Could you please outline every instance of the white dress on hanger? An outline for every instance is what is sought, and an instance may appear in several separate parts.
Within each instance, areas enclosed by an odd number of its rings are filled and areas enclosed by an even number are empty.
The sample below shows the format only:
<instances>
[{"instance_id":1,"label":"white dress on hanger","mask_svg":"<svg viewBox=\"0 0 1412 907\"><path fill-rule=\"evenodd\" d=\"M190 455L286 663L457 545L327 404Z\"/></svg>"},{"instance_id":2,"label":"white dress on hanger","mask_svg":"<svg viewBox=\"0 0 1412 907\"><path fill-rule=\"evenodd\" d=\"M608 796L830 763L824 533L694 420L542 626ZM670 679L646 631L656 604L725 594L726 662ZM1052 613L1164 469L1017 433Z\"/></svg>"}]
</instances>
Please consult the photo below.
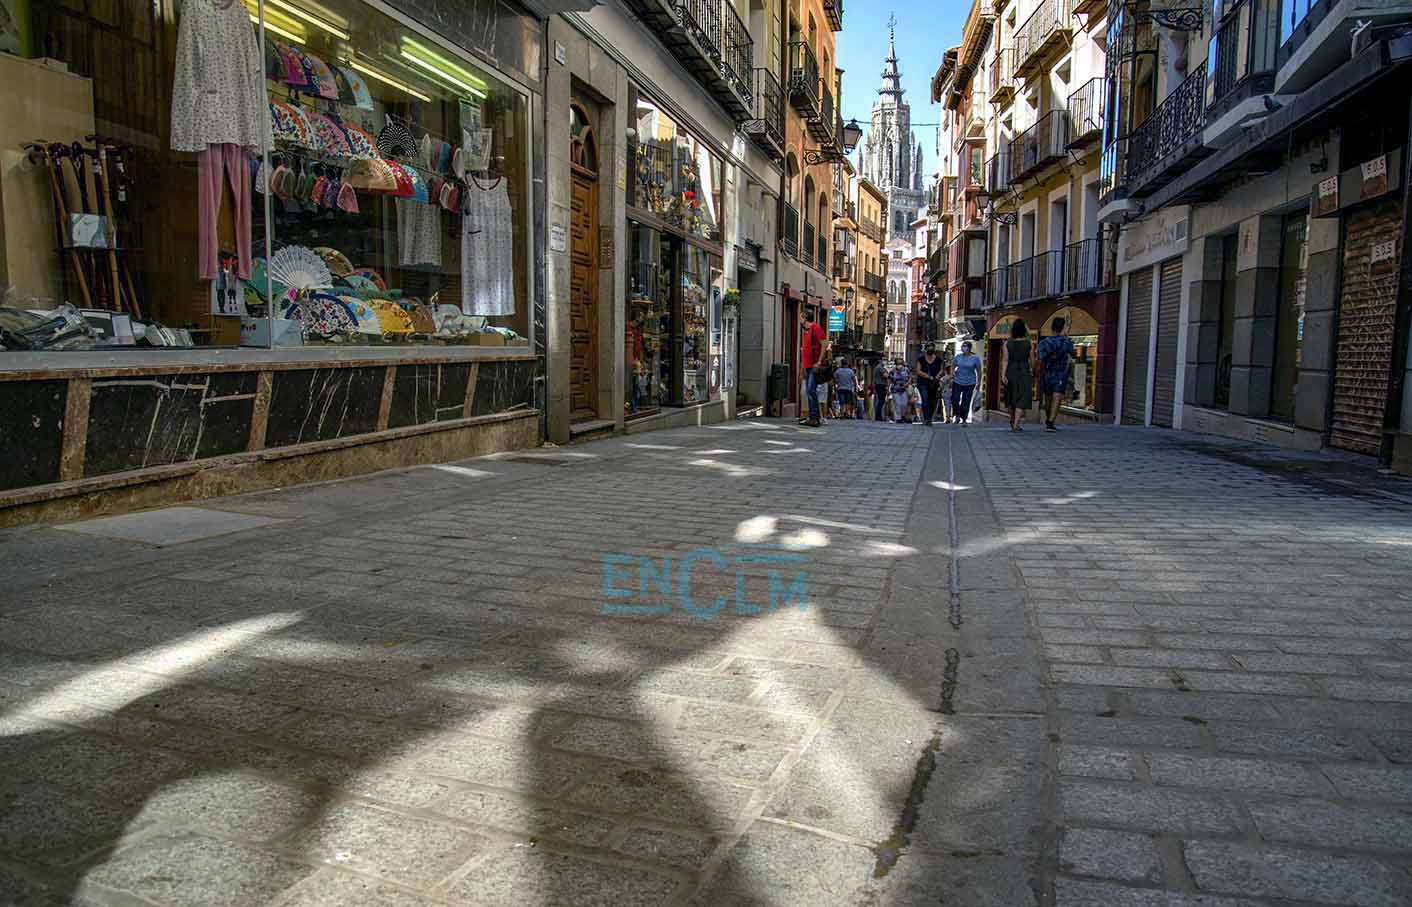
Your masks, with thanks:
<instances>
[{"instance_id":1,"label":"white dress on hanger","mask_svg":"<svg viewBox=\"0 0 1412 907\"><path fill-rule=\"evenodd\" d=\"M466 186L467 199L462 229L462 309L467 315L498 316L515 314L514 223L507 182L501 177L493 188L483 189L472 180Z\"/></svg>"},{"instance_id":2,"label":"white dress on hanger","mask_svg":"<svg viewBox=\"0 0 1412 907\"><path fill-rule=\"evenodd\" d=\"M185 0L181 8L172 101L171 148L176 151L202 152L208 145L231 144L257 150L268 145L270 113L265 91L264 71L259 41L244 4L238 0Z\"/></svg>"},{"instance_id":3,"label":"white dress on hanger","mask_svg":"<svg viewBox=\"0 0 1412 907\"><path fill-rule=\"evenodd\" d=\"M440 267L442 258L441 209L434 198L427 204L412 198L397 198L399 264L404 268L430 265ZM431 170L435 170L435 163L431 161L430 138L424 140L420 151L421 163Z\"/></svg>"}]
</instances>

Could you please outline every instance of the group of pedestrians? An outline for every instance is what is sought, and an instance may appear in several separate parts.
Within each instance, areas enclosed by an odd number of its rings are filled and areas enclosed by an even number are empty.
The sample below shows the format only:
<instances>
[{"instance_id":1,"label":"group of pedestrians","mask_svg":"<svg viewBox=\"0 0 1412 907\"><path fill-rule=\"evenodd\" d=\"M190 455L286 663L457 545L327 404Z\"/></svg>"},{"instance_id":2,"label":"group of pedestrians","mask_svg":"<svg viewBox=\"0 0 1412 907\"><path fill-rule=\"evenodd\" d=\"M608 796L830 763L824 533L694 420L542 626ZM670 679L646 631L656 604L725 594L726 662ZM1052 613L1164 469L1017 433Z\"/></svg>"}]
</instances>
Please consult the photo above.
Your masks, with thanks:
<instances>
[{"instance_id":1,"label":"group of pedestrians","mask_svg":"<svg viewBox=\"0 0 1412 907\"><path fill-rule=\"evenodd\" d=\"M1043 338L1036 347L1028 338L1028 328L1023 319L1017 319L1012 323L1011 338L1005 343L1002 359L1002 396L1010 416L1010 428L1012 432L1024 431L1021 423L1024 412L1034 407L1034 379L1037 372L1040 377L1041 401L1044 411L1047 432L1057 431L1056 421L1062 401L1068 390L1070 363L1076 351L1073 342L1064 334L1065 320L1056 316L1051 323L1051 335Z\"/></svg>"},{"instance_id":2,"label":"group of pedestrians","mask_svg":"<svg viewBox=\"0 0 1412 907\"><path fill-rule=\"evenodd\" d=\"M932 425L938 413L944 421L965 425L970 419L982 361L966 341L950 364L929 343L910 370L901 358L890 364L881 360L871 367L871 382L865 380L866 364L830 356L825 331L810 312L805 313L800 353L808 415L800 423L812 426L822 425L822 418L862 419L871 408L873 420Z\"/></svg>"}]
</instances>

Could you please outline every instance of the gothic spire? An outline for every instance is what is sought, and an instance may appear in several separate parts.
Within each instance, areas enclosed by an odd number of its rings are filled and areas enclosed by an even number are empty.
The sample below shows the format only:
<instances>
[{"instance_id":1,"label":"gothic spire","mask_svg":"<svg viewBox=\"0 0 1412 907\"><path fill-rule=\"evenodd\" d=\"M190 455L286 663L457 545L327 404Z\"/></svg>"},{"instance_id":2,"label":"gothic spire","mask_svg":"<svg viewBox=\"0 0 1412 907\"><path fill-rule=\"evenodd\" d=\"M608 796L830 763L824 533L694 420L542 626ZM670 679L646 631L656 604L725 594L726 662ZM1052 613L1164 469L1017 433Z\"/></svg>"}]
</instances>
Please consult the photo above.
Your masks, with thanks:
<instances>
[{"instance_id":1,"label":"gothic spire","mask_svg":"<svg viewBox=\"0 0 1412 907\"><path fill-rule=\"evenodd\" d=\"M894 13L889 20L889 52L885 62L885 67L882 74L883 82L882 86L879 90L879 95L889 99L896 103L900 102L903 91L900 85L900 75L895 47L895 32L896 18Z\"/></svg>"}]
</instances>

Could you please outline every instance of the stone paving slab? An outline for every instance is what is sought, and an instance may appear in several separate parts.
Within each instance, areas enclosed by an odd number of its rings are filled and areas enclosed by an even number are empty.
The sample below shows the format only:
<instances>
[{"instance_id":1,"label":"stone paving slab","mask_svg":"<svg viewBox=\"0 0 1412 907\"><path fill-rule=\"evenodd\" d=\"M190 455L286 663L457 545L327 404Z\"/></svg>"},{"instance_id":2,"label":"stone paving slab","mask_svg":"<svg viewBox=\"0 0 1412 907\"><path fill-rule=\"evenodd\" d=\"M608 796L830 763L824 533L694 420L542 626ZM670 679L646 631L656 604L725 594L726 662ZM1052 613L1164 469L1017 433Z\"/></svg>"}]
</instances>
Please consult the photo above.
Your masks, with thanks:
<instances>
[{"instance_id":1,"label":"stone paving slab","mask_svg":"<svg viewBox=\"0 0 1412 907\"><path fill-rule=\"evenodd\" d=\"M1307 455L1287 461L1167 432L1092 427L1018 435L980 424L963 429L835 423L820 431L750 420L590 444L544 457L484 459L221 500L208 508L261 521L235 534L133 540L40 527L0 532L0 552L13 567L0 615L0 903L130 905L800 904L1141 905L1224 907L1412 902L1412 510L1386 478L1361 487L1348 461L1327 482ZM803 557L799 600L769 609L772 569L757 554Z\"/></svg>"}]
</instances>

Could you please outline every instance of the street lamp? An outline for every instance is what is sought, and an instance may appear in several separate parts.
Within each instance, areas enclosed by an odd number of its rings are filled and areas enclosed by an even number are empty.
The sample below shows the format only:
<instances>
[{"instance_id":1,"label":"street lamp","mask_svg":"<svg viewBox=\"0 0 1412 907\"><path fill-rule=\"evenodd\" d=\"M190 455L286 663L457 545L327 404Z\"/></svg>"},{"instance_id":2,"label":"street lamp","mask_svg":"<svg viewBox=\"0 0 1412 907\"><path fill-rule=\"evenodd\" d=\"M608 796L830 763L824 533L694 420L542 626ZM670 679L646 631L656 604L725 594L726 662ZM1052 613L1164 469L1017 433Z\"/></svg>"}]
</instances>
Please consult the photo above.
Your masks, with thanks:
<instances>
[{"instance_id":1,"label":"street lamp","mask_svg":"<svg viewBox=\"0 0 1412 907\"><path fill-rule=\"evenodd\" d=\"M843 162L856 147L862 136L863 129L854 118L841 128L841 136L842 148L835 147L824 149L805 151L805 164L810 165Z\"/></svg>"}]
</instances>

